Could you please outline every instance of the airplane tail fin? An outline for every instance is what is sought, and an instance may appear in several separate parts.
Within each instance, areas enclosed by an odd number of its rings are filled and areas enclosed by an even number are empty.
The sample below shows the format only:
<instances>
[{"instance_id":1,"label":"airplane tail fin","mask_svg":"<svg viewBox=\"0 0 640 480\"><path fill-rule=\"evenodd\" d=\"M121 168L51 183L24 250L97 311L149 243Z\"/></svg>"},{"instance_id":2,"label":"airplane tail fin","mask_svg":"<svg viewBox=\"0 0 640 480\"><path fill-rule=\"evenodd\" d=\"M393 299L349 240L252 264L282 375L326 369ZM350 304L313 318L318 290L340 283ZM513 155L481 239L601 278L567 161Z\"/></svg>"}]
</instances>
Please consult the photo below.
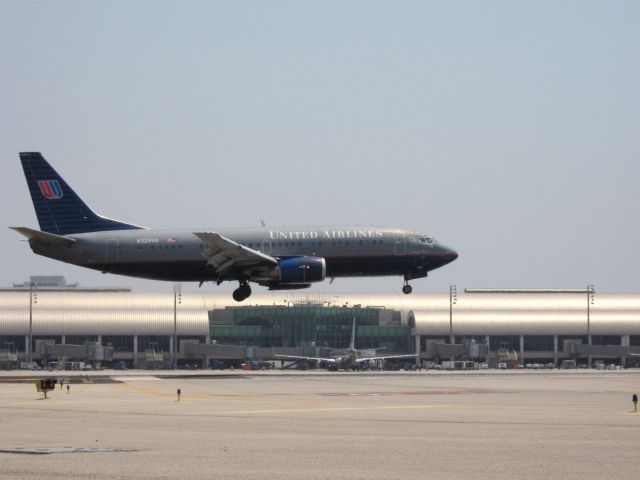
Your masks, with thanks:
<instances>
[{"instance_id":1,"label":"airplane tail fin","mask_svg":"<svg viewBox=\"0 0 640 480\"><path fill-rule=\"evenodd\" d=\"M100 231L136 229L144 228L138 226L113 220L97 215L71 188L44 158L39 152L20 152L20 157L40 227L42 231L58 235L62 235Z\"/></svg>"},{"instance_id":2,"label":"airplane tail fin","mask_svg":"<svg viewBox=\"0 0 640 480\"><path fill-rule=\"evenodd\" d=\"M355 345L356 325L356 319L354 316L353 321L352 334L350 343L349 350L355 350Z\"/></svg>"}]
</instances>

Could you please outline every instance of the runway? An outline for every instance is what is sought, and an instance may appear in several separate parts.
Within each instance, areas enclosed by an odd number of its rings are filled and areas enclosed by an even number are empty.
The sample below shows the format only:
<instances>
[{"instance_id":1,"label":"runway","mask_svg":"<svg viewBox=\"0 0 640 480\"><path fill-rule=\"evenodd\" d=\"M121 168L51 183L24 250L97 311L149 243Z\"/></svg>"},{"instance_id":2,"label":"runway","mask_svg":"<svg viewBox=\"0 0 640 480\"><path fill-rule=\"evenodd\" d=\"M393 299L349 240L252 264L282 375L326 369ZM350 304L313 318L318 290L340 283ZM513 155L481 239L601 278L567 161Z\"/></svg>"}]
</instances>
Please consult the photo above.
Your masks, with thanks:
<instances>
[{"instance_id":1,"label":"runway","mask_svg":"<svg viewBox=\"0 0 640 480\"><path fill-rule=\"evenodd\" d=\"M640 390L640 373L624 372L485 374L457 375L435 374L346 374L316 375L242 374L213 377L162 378L151 374L119 376L94 384L72 383L69 394L58 388L44 401L31 383L2 383L0 387L0 478L49 478L127 478L324 479L457 478L494 479L505 476L532 479L637 479L640 473L637 459L640 452L640 413L632 414L631 393ZM175 392L182 390L180 403Z\"/></svg>"}]
</instances>

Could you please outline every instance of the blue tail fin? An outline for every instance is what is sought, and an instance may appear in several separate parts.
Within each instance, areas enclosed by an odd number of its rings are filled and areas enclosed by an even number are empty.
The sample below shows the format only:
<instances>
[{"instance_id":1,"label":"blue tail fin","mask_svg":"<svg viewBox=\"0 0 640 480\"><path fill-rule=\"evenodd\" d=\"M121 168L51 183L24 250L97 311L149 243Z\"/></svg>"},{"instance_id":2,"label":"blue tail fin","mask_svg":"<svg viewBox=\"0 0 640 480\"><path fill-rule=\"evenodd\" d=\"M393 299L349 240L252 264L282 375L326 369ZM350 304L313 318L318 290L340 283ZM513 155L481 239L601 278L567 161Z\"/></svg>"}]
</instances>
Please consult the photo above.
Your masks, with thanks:
<instances>
[{"instance_id":1,"label":"blue tail fin","mask_svg":"<svg viewBox=\"0 0 640 480\"><path fill-rule=\"evenodd\" d=\"M138 229L142 227L120 222L99 216L89 208L43 157L39 152L21 152L20 157L40 227L42 231L59 235L100 231Z\"/></svg>"}]
</instances>

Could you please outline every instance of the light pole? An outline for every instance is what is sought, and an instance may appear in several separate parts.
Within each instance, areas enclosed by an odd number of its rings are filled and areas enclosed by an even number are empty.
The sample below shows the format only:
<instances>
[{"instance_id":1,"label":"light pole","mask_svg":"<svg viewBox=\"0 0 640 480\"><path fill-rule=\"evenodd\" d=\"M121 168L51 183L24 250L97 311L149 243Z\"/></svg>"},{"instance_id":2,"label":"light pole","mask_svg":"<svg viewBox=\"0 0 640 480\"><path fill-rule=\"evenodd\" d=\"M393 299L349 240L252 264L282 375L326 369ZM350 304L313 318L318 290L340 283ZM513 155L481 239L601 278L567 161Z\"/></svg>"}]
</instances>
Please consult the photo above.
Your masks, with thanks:
<instances>
[{"instance_id":1,"label":"light pole","mask_svg":"<svg viewBox=\"0 0 640 480\"><path fill-rule=\"evenodd\" d=\"M591 368L592 366L592 338L590 328L590 306L594 304L595 289L593 285L588 285L586 290L587 296L587 330L588 352L588 367Z\"/></svg>"},{"instance_id":2,"label":"light pole","mask_svg":"<svg viewBox=\"0 0 640 480\"><path fill-rule=\"evenodd\" d=\"M33 311L33 305L37 303L37 290L37 286L36 282L30 280L29 285L30 300L29 307L29 326L28 339L27 358L27 362L31 363L33 358L32 353L33 342L32 337Z\"/></svg>"},{"instance_id":3,"label":"light pole","mask_svg":"<svg viewBox=\"0 0 640 480\"><path fill-rule=\"evenodd\" d=\"M176 370L177 364L178 351L177 336L177 305L181 304L182 299L181 290L181 284L176 284L173 291L174 295L174 311L173 340L173 349L172 368Z\"/></svg>"},{"instance_id":4,"label":"light pole","mask_svg":"<svg viewBox=\"0 0 640 480\"><path fill-rule=\"evenodd\" d=\"M451 356L450 358L451 362L454 362L455 357L453 349L454 341L455 340L453 332L453 307L457 302L457 286L454 284L450 284L450 298L449 321L449 332L450 340ZM453 368L453 365L450 366Z\"/></svg>"}]
</instances>

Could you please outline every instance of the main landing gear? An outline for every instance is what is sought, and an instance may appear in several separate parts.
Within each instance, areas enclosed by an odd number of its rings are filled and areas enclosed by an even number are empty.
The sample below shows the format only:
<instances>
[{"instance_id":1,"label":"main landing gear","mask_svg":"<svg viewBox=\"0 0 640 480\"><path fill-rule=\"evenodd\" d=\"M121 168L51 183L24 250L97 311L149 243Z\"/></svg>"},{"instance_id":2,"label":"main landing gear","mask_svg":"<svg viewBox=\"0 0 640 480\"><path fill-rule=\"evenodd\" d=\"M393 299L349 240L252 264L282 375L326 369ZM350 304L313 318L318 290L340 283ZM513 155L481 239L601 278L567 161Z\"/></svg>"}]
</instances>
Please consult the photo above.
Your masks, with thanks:
<instances>
[{"instance_id":1,"label":"main landing gear","mask_svg":"<svg viewBox=\"0 0 640 480\"><path fill-rule=\"evenodd\" d=\"M232 295L234 300L238 302L241 302L247 298L251 295L251 287L247 281L241 281L239 287L235 290L234 290Z\"/></svg>"},{"instance_id":2,"label":"main landing gear","mask_svg":"<svg viewBox=\"0 0 640 480\"><path fill-rule=\"evenodd\" d=\"M402 287L402 291L404 294L408 294L412 293L412 288L410 284L409 286L409 279L405 274L404 286Z\"/></svg>"}]
</instances>

